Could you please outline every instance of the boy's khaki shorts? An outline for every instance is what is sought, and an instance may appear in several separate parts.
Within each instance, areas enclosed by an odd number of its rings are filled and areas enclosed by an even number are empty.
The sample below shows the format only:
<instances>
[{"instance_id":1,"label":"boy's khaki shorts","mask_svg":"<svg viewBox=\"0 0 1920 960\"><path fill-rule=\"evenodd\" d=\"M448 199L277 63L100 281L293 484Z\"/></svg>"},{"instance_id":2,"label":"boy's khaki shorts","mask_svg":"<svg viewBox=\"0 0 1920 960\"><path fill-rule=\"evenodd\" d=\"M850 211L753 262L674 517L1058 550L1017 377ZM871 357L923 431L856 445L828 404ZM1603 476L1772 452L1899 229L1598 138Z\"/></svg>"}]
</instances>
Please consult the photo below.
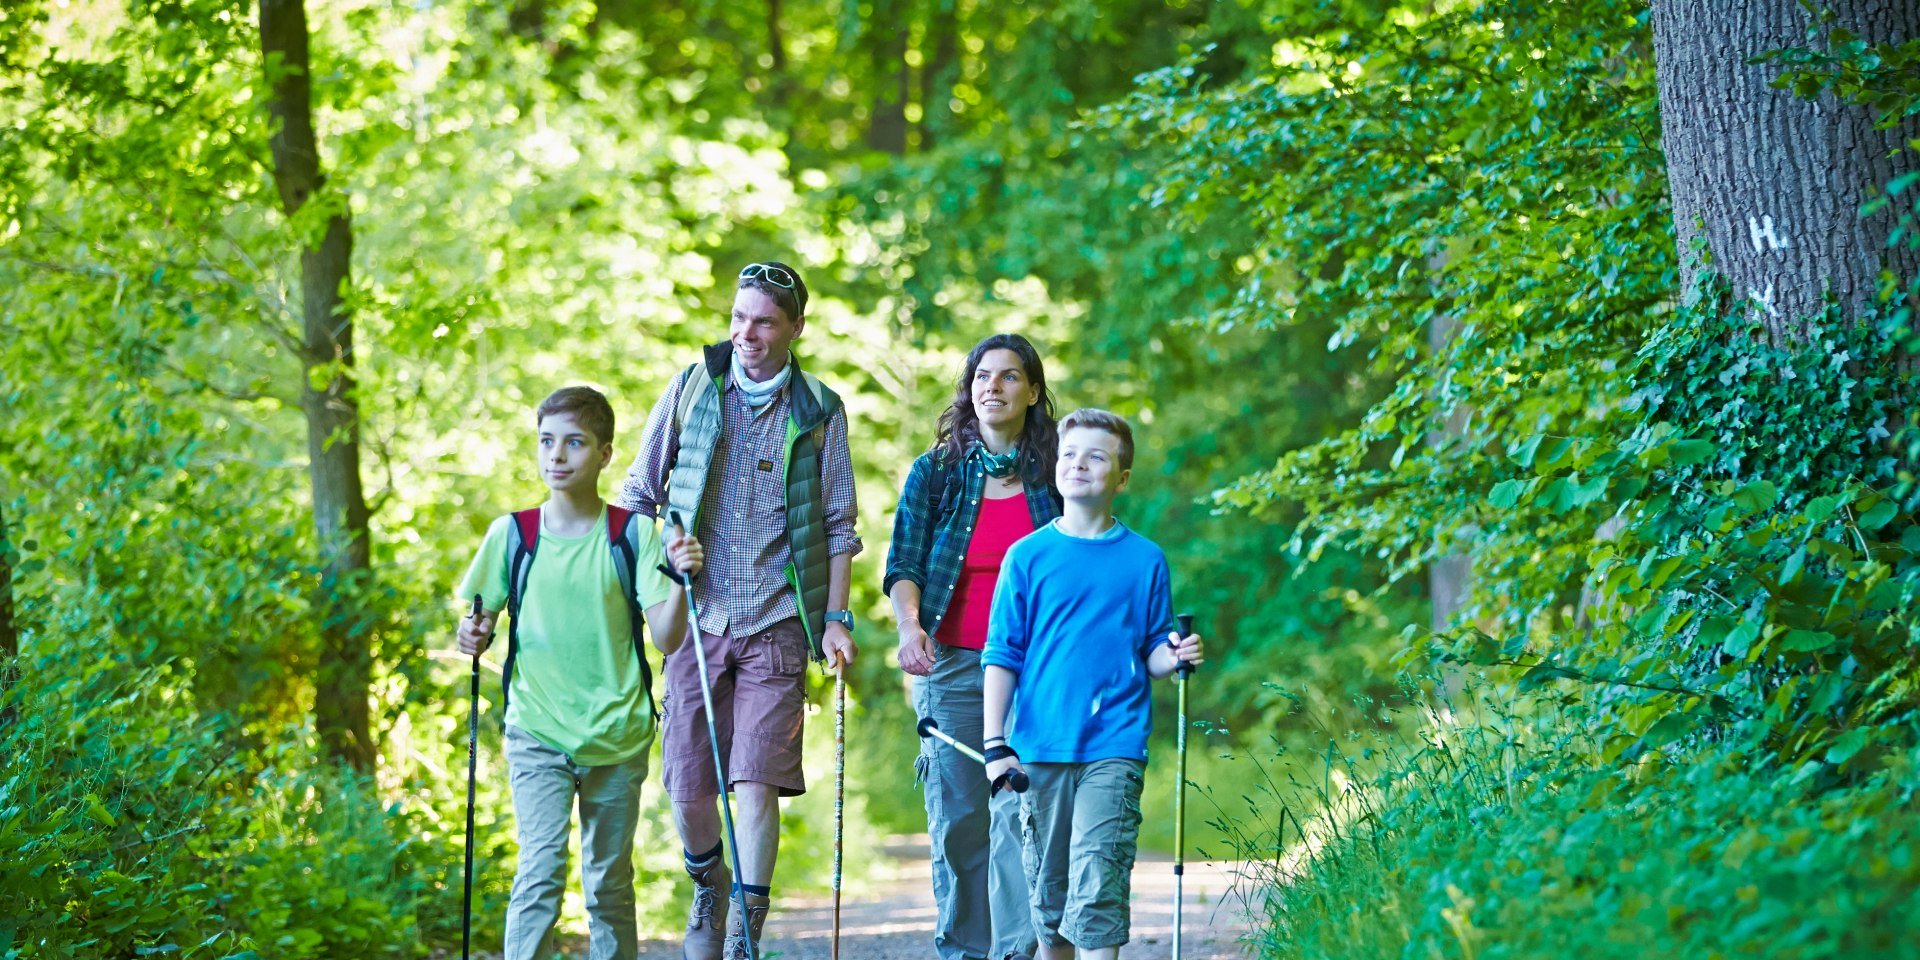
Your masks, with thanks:
<instances>
[{"instance_id":1,"label":"boy's khaki shorts","mask_svg":"<svg viewBox=\"0 0 1920 960\"><path fill-rule=\"evenodd\" d=\"M777 786L781 796L799 795L805 790L801 759L807 645L803 626L797 618L788 618L759 633L741 636L700 633L708 664L720 751L728 773L728 787L743 780ZM717 796L719 791L700 686L699 661L689 642L666 658L662 742L662 784L672 801L694 801Z\"/></svg>"},{"instance_id":2,"label":"boy's khaki shorts","mask_svg":"<svg viewBox=\"0 0 1920 960\"><path fill-rule=\"evenodd\" d=\"M1053 946L1071 945L1079 950L1123 946L1130 938L1130 880L1136 854L1145 763L1130 759L1109 759L1083 763L1024 763L1031 784L1021 803L1024 864L1029 881L1032 924L1041 942Z\"/></svg>"}]
</instances>

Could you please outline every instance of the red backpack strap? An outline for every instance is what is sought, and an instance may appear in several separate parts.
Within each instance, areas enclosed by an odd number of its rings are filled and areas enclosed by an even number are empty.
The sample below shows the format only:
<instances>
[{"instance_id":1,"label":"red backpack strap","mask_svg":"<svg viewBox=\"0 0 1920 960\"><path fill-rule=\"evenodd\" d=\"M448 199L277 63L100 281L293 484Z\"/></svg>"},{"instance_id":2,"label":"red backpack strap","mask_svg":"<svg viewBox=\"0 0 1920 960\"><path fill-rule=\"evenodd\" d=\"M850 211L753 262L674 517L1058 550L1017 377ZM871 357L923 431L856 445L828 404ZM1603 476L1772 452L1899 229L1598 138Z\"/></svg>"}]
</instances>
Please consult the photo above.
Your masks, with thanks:
<instances>
[{"instance_id":1,"label":"red backpack strap","mask_svg":"<svg viewBox=\"0 0 1920 960\"><path fill-rule=\"evenodd\" d=\"M541 515L541 508L535 507L513 512L512 516L520 534L521 542L529 553L537 552Z\"/></svg>"},{"instance_id":2,"label":"red backpack strap","mask_svg":"<svg viewBox=\"0 0 1920 960\"><path fill-rule=\"evenodd\" d=\"M608 504L607 509L609 538L611 543L617 543L622 540L629 520L635 511L613 504Z\"/></svg>"}]
</instances>

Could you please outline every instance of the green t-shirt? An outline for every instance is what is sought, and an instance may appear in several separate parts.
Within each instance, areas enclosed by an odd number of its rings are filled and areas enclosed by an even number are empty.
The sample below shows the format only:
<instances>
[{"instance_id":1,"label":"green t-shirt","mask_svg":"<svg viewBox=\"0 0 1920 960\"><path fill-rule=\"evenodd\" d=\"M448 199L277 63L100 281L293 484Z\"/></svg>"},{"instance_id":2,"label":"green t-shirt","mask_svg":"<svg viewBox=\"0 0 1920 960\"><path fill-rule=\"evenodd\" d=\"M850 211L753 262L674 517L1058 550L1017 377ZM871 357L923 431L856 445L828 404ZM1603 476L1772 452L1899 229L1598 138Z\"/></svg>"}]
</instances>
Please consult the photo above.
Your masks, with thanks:
<instances>
[{"instance_id":1,"label":"green t-shirt","mask_svg":"<svg viewBox=\"0 0 1920 960\"><path fill-rule=\"evenodd\" d=\"M654 718L641 681L641 667L633 640L629 608L621 594L604 508L590 534L571 538L557 536L543 525L519 610L516 653L506 720L582 765L599 766L621 763L645 751L654 737ZM503 609L508 599L510 516L494 521L457 592L467 602L478 593L489 610ZM656 521L636 516L638 551L635 591L642 611L669 598L673 585L650 561L663 555Z\"/></svg>"}]
</instances>

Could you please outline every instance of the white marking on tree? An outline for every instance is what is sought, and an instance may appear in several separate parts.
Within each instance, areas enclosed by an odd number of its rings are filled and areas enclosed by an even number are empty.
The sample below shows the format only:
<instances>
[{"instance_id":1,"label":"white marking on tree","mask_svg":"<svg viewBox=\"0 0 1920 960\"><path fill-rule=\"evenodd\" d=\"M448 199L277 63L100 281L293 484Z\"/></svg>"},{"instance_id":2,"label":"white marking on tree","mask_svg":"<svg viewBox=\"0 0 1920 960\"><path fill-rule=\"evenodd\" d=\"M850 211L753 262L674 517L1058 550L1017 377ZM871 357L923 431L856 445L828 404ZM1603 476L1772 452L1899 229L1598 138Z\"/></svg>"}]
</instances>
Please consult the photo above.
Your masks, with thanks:
<instances>
[{"instance_id":1,"label":"white marking on tree","mask_svg":"<svg viewBox=\"0 0 1920 960\"><path fill-rule=\"evenodd\" d=\"M1787 240L1776 233L1773 218L1769 215L1762 215L1758 219L1749 216L1750 240L1756 252L1763 252L1788 248L1790 244Z\"/></svg>"},{"instance_id":2,"label":"white marking on tree","mask_svg":"<svg viewBox=\"0 0 1920 960\"><path fill-rule=\"evenodd\" d=\"M1749 295L1750 299L1764 310L1768 316L1777 319L1781 316L1780 311L1774 302L1775 294L1775 287L1774 283L1769 283L1764 293L1757 290L1750 290Z\"/></svg>"}]
</instances>

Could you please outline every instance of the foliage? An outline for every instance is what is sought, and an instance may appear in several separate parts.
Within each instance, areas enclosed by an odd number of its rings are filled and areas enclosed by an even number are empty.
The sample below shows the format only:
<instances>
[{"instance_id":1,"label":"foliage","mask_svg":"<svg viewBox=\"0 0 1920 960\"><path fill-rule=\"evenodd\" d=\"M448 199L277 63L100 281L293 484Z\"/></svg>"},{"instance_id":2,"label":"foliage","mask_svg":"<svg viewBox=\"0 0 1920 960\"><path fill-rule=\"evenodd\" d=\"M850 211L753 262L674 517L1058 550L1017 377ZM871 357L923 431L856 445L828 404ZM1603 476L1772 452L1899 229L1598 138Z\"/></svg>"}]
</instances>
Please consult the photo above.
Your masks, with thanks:
<instances>
[{"instance_id":1,"label":"foliage","mask_svg":"<svg viewBox=\"0 0 1920 960\"><path fill-rule=\"evenodd\" d=\"M139 667L102 634L57 656L44 656L4 698L17 714L0 732L8 763L0 804L7 810L0 842L8 879L0 888L0 955L27 958L176 954L197 957L332 957L423 956L422 935L459 923L446 909L447 865L424 821L398 804L386 809L347 773L292 765L301 752L282 749L269 757L248 757L221 737L217 722L197 718L190 703L171 695L176 669L170 665Z\"/></svg>"},{"instance_id":2,"label":"foliage","mask_svg":"<svg viewBox=\"0 0 1920 960\"><path fill-rule=\"evenodd\" d=\"M1919 863L1910 851L1916 834L1916 755L1906 750L1857 785L1822 792L1788 775L1791 770L1715 747L1681 758L1655 752L1632 764L1595 760L1603 748L1590 732L1606 721L1530 697L1477 703L1463 712L1417 697L1394 710L1419 737L1402 740L1376 734L1306 752L1236 760L1262 769L1271 778L1253 814L1227 823L1269 894L1260 909L1271 925L1258 935L1262 957L1432 956L1493 958L1553 956L1631 957L1686 955L1840 957L1898 954L1913 939ZM1271 855L1282 840L1290 853L1284 862Z\"/></svg>"},{"instance_id":3,"label":"foliage","mask_svg":"<svg viewBox=\"0 0 1920 960\"><path fill-rule=\"evenodd\" d=\"M446 589L492 517L541 496L528 465L527 410L555 385L592 382L614 396L623 461L662 383L720 333L731 269L772 249L803 265L815 295L800 356L848 398L866 538L852 600L863 624L885 624L880 572L892 497L975 339L1016 329L1040 342L1061 406L1103 405L1135 419L1141 446L1122 517L1169 548L1180 606L1199 613L1216 676L1272 683L1196 682L1195 709L1235 744L1273 736L1294 752L1354 728L1433 742L1339 761L1348 788L1265 793L1225 762L1197 766L1255 795L1215 823L1229 835L1284 812L1312 857L1269 894L1277 953L1545 953L1581 929L1622 953L1642 927L1671 945L1805 942L1808 952L1897 942L1913 865L1848 822L1911 838L1919 435L1910 360L1918 277L1885 277L1880 304L1835 306L1803 343L1760 339L1721 289L1678 290L1646 10L1614 0L1405 4L1382 0L1075 0L1028 6L917 0L643 3L630 0L313 4L315 92L328 193L289 224L270 193L261 64L246 11L200 0L10 4L0 17L0 367L0 491L21 550L17 587L31 680L12 689L0 893L21 955L113 955L171 944L204 956L418 954L447 943L455 912L465 671L446 664ZM355 224L353 304L378 575L363 599L374 620L379 778L355 783L310 767L315 571L293 341L298 241L344 204ZM862 630L848 753L858 823L918 831L910 724L885 629ZM1911 43L1868 46L1810 14L1808 48L1772 56L1782 85L1901 118L1914 112ZM512 852L491 690L481 764L483 929L496 931ZM1396 666L1444 661L1439 691L1507 703L1496 722L1345 708L1393 699ZM782 889L819 883L824 791L789 806ZM1422 571L1456 555L1471 559L1473 592L1449 628L1430 635ZM677 891L670 845L641 855L644 909L662 925ZM1920 181L1905 177L1876 200L1909 212L1891 243L1920 243ZM1803 923L1781 913L1788 882L1840 877ZM642 833L666 836L666 811L652 794ZM828 715L815 713L808 758L820 758ZM1837 926L1850 896L1864 911L1857 931Z\"/></svg>"}]
</instances>

